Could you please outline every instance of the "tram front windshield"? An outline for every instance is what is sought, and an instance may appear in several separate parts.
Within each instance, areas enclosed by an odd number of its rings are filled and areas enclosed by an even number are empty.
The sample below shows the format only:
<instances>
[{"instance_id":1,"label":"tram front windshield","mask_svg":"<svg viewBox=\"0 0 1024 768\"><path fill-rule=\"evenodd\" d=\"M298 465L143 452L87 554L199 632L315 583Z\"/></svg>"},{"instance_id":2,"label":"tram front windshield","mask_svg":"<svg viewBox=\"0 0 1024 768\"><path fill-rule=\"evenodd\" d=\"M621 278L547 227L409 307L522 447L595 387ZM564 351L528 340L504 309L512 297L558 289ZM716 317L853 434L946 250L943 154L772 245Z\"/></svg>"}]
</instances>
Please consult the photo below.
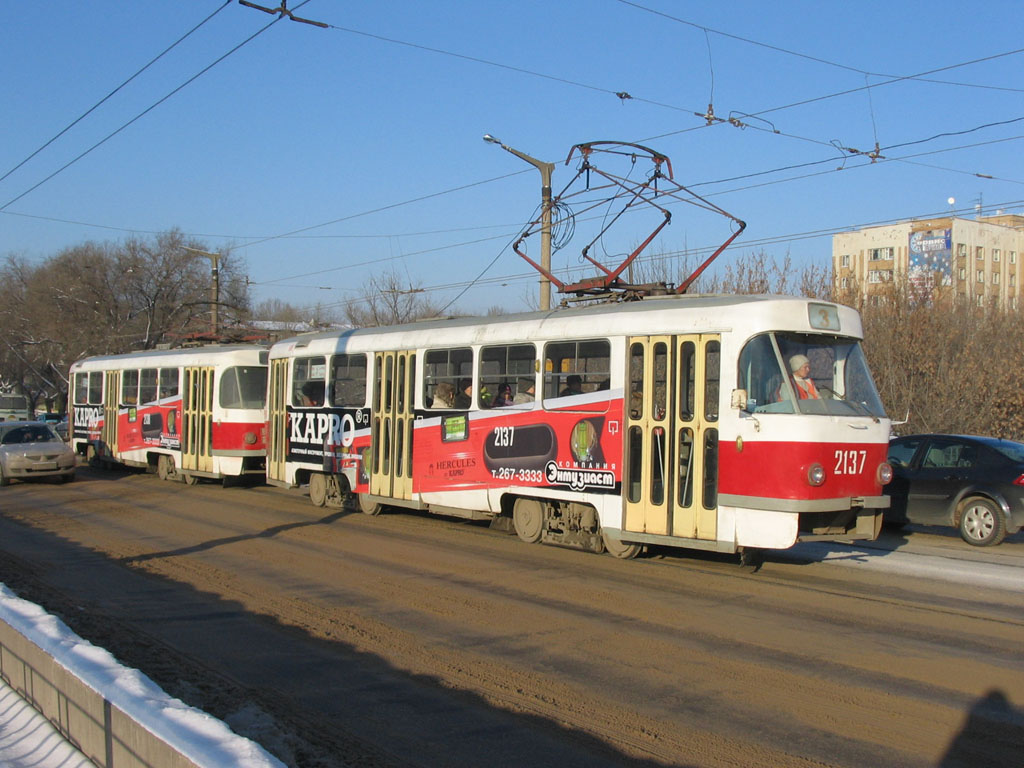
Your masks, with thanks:
<instances>
[{"instance_id":1,"label":"tram front windshield","mask_svg":"<svg viewBox=\"0 0 1024 768\"><path fill-rule=\"evenodd\" d=\"M885 412L873 382L859 340L842 337L783 332L761 334L749 340L742 350L739 361L738 387L748 392L746 410L753 413L797 413L839 416L864 416L877 419L885 417Z\"/></svg>"}]
</instances>

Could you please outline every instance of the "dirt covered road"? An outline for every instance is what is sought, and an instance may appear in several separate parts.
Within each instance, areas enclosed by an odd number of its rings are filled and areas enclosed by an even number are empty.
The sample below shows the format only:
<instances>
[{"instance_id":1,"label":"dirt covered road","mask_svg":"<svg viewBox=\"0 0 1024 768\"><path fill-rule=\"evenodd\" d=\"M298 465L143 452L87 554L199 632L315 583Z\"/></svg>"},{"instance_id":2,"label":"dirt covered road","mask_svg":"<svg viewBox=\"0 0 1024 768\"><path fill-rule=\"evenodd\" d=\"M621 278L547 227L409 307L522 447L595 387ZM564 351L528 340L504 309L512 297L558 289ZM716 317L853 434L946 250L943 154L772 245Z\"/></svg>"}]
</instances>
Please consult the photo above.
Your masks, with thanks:
<instances>
[{"instance_id":1,"label":"dirt covered road","mask_svg":"<svg viewBox=\"0 0 1024 768\"><path fill-rule=\"evenodd\" d=\"M660 552L634 562L532 544L477 524L407 513L370 517L346 510L317 509L298 493L266 487L183 486L140 474L83 469L73 485L15 484L0 491L0 581L61 616L78 633L150 675L170 693L211 712L295 766L559 766L1021 766L1024 762L1024 594L806 562L769 561L756 575L743 571L731 557Z\"/></svg>"}]
</instances>

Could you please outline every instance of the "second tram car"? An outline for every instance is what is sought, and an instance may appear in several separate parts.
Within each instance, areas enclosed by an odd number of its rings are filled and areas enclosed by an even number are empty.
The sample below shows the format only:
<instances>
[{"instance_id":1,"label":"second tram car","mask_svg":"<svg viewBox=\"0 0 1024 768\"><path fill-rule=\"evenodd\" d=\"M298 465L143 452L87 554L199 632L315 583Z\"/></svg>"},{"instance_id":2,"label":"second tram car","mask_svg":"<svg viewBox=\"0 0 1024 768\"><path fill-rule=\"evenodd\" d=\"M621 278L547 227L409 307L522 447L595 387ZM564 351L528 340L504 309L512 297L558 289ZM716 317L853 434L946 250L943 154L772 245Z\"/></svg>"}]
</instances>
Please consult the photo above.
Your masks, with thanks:
<instances>
[{"instance_id":1,"label":"second tram car","mask_svg":"<svg viewBox=\"0 0 1024 768\"><path fill-rule=\"evenodd\" d=\"M892 474L885 458L890 427L861 350L862 326L856 311L836 304L786 297L746 296L666 296L631 302L491 318L465 318L302 336L276 343L270 350L267 481L281 486L307 485L314 505L337 504L354 492L363 511L375 515L386 504L442 514L509 521L519 537L632 557L647 543L728 552L788 547L805 539L875 539L888 501L881 490Z\"/></svg>"},{"instance_id":2,"label":"second tram car","mask_svg":"<svg viewBox=\"0 0 1024 768\"><path fill-rule=\"evenodd\" d=\"M263 476L265 469L265 410L268 350L263 346L228 345L151 351L85 358L70 368L72 410L68 436L74 451L92 462L112 462L153 469L163 479L179 479L193 485L201 477L219 479L249 475Z\"/></svg>"}]
</instances>

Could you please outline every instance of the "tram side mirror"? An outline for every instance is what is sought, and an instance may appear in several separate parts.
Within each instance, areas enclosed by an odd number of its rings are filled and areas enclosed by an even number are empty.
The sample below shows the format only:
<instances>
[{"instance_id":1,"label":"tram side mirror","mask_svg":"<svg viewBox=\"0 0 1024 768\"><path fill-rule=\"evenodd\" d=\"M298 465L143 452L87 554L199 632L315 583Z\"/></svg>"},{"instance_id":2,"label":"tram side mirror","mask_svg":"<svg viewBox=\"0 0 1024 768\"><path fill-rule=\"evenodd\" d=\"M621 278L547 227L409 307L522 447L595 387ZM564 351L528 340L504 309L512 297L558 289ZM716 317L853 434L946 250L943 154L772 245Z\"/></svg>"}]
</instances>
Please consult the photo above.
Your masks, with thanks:
<instances>
[{"instance_id":1,"label":"tram side mirror","mask_svg":"<svg viewBox=\"0 0 1024 768\"><path fill-rule=\"evenodd\" d=\"M731 406L733 409L746 410L748 402L747 393L746 389L734 389L731 393Z\"/></svg>"}]
</instances>

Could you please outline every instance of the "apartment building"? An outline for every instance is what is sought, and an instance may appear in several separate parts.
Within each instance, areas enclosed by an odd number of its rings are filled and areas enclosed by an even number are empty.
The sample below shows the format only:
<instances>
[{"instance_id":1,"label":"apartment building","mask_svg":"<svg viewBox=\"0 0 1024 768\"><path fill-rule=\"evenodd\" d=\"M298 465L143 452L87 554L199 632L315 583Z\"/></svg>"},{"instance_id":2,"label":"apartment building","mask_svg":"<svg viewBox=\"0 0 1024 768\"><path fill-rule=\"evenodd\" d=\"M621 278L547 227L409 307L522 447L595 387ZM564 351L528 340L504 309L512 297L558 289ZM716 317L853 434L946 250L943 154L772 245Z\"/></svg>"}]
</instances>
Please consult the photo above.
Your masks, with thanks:
<instances>
[{"instance_id":1,"label":"apartment building","mask_svg":"<svg viewBox=\"0 0 1024 768\"><path fill-rule=\"evenodd\" d=\"M833 262L836 293L855 291L869 302L878 301L894 281L906 280L924 300L946 295L983 307L1018 310L1022 307L1021 273L1019 259L1024 257L1024 215L1000 214L972 219L953 216L904 222L841 233L833 236Z\"/></svg>"}]
</instances>

